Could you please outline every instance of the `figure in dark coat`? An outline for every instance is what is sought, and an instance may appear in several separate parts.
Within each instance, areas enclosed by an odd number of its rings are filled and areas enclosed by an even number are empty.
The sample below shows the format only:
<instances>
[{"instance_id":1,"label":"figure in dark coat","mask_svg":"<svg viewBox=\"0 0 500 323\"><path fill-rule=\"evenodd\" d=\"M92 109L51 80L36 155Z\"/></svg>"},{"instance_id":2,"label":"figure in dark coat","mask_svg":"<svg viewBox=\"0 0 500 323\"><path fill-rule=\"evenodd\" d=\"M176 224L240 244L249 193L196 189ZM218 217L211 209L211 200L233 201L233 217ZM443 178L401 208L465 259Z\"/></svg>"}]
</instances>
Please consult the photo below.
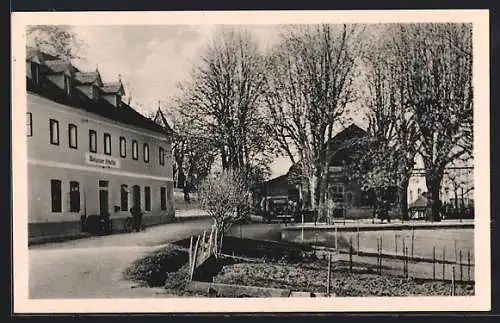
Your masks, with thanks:
<instances>
[{"instance_id":1,"label":"figure in dark coat","mask_svg":"<svg viewBox=\"0 0 500 323\"><path fill-rule=\"evenodd\" d=\"M139 232L141 228L142 224L142 212L140 206L136 204L130 210L131 213L134 221L134 227L137 233L138 232Z\"/></svg>"}]
</instances>

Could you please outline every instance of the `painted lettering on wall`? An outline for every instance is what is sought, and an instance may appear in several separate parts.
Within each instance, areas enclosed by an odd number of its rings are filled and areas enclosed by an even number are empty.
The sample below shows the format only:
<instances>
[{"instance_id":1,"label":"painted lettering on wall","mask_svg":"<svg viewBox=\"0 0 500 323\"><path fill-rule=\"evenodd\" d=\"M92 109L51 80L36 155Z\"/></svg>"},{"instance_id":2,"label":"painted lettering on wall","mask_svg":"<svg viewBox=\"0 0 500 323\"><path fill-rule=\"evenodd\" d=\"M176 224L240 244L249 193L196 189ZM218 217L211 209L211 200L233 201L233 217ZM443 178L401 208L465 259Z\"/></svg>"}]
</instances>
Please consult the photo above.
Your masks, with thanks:
<instances>
[{"instance_id":1,"label":"painted lettering on wall","mask_svg":"<svg viewBox=\"0 0 500 323\"><path fill-rule=\"evenodd\" d=\"M85 156L85 161L87 164L91 164L97 166L113 168L120 168L120 160L109 156L92 153L86 153Z\"/></svg>"}]
</instances>

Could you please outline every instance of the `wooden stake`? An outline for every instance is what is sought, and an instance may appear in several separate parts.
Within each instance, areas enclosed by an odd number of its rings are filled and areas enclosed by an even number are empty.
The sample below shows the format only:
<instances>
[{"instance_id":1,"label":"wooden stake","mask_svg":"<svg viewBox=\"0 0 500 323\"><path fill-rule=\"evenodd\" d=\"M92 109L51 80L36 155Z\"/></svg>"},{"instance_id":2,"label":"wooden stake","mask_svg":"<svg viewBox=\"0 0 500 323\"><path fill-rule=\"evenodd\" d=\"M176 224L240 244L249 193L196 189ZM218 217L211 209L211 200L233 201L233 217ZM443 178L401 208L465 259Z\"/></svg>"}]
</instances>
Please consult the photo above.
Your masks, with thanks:
<instances>
[{"instance_id":1,"label":"wooden stake","mask_svg":"<svg viewBox=\"0 0 500 323\"><path fill-rule=\"evenodd\" d=\"M436 263L436 259L435 246L433 246L433 262L432 260L433 268L433 280L436 280L436 269L435 267Z\"/></svg>"},{"instance_id":2,"label":"wooden stake","mask_svg":"<svg viewBox=\"0 0 500 323\"><path fill-rule=\"evenodd\" d=\"M190 280L192 280L194 275L194 271L196 267L196 262L198 251L199 244L200 238L199 234L197 237L197 239L195 245L194 253L193 254L192 265L190 275Z\"/></svg>"},{"instance_id":3,"label":"wooden stake","mask_svg":"<svg viewBox=\"0 0 500 323\"><path fill-rule=\"evenodd\" d=\"M337 251L338 247L338 240L337 231L337 227L335 224L334 236L335 234L335 248Z\"/></svg>"},{"instance_id":4,"label":"wooden stake","mask_svg":"<svg viewBox=\"0 0 500 323\"><path fill-rule=\"evenodd\" d=\"M409 255L408 251L408 247L405 247L405 255L406 253L405 257L406 267L405 265L406 269L406 273L405 276L407 279L409 275L408 264L409 264L408 259L409 258L408 255Z\"/></svg>"},{"instance_id":5,"label":"wooden stake","mask_svg":"<svg viewBox=\"0 0 500 323\"><path fill-rule=\"evenodd\" d=\"M471 263L471 257L470 248L468 251L468 261L467 265L468 269L467 267L468 273L468 281L472 280L471 279L470 275Z\"/></svg>"},{"instance_id":6,"label":"wooden stake","mask_svg":"<svg viewBox=\"0 0 500 323\"><path fill-rule=\"evenodd\" d=\"M359 255L360 249L360 230L359 225L358 223L357 230L357 255Z\"/></svg>"},{"instance_id":7,"label":"wooden stake","mask_svg":"<svg viewBox=\"0 0 500 323\"><path fill-rule=\"evenodd\" d=\"M208 253L209 257L211 255L213 238L213 233L214 231L212 226L211 230L208 243Z\"/></svg>"},{"instance_id":8,"label":"wooden stake","mask_svg":"<svg viewBox=\"0 0 500 323\"><path fill-rule=\"evenodd\" d=\"M330 295L331 279L331 266L332 256L330 252L328 255L328 267L327 284L327 293L328 297Z\"/></svg>"},{"instance_id":9,"label":"wooden stake","mask_svg":"<svg viewBox=\"0 0 500 323\"><path fill-rule=\"evenodd\" d=\"M193 249L192 251L193 245L193 236L191 236L190 239L189 256L189 264L191 269L192 263L192 259Z\"/></svg>"},{"instance_id":10,"label":"wooden stake","mask_svg":"<svg viewBox=\"0 0 500 323\"><path fill-rule=\"evenodd\" d=\"M458 241L454 240L454 245L455 259L455 263L459 262L458 261L458 257L457 246L457 242Z\"/></svg>"},{"instance_id":11,"label":"wooden stake","mask_svg":"<svg viewBox=\"0 0 500 323\"><path fill-rule=\"evenodd\" d=\"M350 238L349 255L349 272L352 273L352 256L353 252L351 251L353 251L352 242L352 235Z\"/></svg>"},{"instance_id":12,"label":"wooden stake","mask_svg":"<svg viewBox=\"0 0 500 323\"><path fill-rule=\"evenodd\" d=\"M452 285L451 296L455 296L455 266L453 266L452 269Z\"/></svg>"},{"instance_id":13,"label":"wooden stake","mask_svg":"<svg viewBox=\"0 0 500 323\"><path fill-rule=\"evenodd\" d=\"M443 245L442 260L442 279L444 282L445 278L445 263L446 259L445 252L445 248Z\"/></svg>"},{"instance_id":14,"label":"wooden stake","mask_svg":"<svg viewBox=\"0 0 500 323\"><path fill-rule=\"evenodd\" d=\"M463 270L462 255L462 251L460 248L459 253L459 265L460 277L460 281L463 281Z\"/></svg>"},{"instance_id":15,"label":"wooden stake","mask_svg":"<svg viewBox=\"0 0 500 323\"><path fill-rule=\"evenodd\" d=\"M395 232L394 236L395 250L395 255L397 255L397 233Z\"/></svg>"},{"instance_id":16,"label":"wooden stake","mask_svg":"<svg viewBox=\"0 0 500 323\"><path fill-rule=\"evenodd\" d=\"M414 230L415 232L414 227L413 225L412 227L412 234L411 249L411 258L413 261L414 257L414 243L415 237Z\"/></svg>"}]
</instances>

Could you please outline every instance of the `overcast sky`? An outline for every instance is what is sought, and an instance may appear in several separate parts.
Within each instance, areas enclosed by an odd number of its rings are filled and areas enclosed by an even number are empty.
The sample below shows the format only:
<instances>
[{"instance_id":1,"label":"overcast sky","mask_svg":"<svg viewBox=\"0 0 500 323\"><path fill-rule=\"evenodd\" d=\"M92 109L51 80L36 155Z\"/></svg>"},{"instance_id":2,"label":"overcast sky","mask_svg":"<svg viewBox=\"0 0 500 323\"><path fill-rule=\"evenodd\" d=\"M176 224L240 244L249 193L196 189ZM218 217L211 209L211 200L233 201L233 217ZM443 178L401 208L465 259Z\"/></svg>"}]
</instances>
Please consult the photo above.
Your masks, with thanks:
<instances>
[{"instance_id":1,"label":"overcast sky","mask_svg":"<svg viewBox=\"0 0 500 323\"><path fill-rule=\"evenodd\" d=\"M153 26L76 26L75 30L87 46L84 55L86 61L75 62L78 68L89 71L98 69L104 82L117 81L120 75L125 87L126 95L132 95L131 105L143 114L156 110L160 100L162 108L166 108L170 99L178 93L177 84L189 78L191 66L196 63L201 51L214 34L217 26L211 25L179 25ZM279 33L278 27L265 25L253 26L244 26L240 25L239 28L245 28L254 34L263 47L271 45L277 40ZM286 173L291 165L286 159L278 159L271 165L273 177Z\"/></svg>"}]
</instances>

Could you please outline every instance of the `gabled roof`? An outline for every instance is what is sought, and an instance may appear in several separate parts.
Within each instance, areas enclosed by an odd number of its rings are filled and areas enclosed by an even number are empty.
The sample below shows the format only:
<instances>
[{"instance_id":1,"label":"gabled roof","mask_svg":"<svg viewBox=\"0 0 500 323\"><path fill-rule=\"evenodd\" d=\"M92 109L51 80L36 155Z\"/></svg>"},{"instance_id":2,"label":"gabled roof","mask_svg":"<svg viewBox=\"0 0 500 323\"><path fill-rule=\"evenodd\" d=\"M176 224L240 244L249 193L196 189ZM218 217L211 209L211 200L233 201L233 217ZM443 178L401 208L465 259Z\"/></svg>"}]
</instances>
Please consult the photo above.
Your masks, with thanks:
<instances>
[{"instance_id":1,"label":"gabled roof","mask_svg":"<svg viewBox=\"0 0 500 323\"><path fill-rule=\"evenodd\" d=\"M82 85L87 84L95 84L99 86L103 86L103 84L101 80L100 75L98 71L94 71L96 72L76 72L74 77L77 82Z\"/></svg>"},{"instance_id":2,"label":"gabled roof","mask_svg":"<svg viewBox=\"0 0 500 323\"><path fill-rule=\"evenodd\" d=\"M102 92L106 94L114 94L125 95L125 92L123 86L121 82L110 82L108 83L104 83L102 87L101 88Z\"/></svg>"},{"instance_id":3,"label":"gabled roof","mask_svg":"<svg viewBox=\"0 0 500 323\"><path fill-rule=\"evenodd\" d=\"M54 60L58 59L58 57L45 53L41 51L37 48L35 47L27 46L26 49L26 61L31 61L39 64L43 64L46 60Z\"/></svg>"},{"instance_id":4,"label":"gabled roof","mask_svg":"<svg viewBox=\"0 0 500 323\"><path fill-rule=\"evenodd\" d=\"M349 139L357 138L365 136L368 134L367 132L355 124L353 123L335 135L332 139L334 140L338 140L343 141Z\"/></svg>"},{"instance_id":5,"label":"gabled roof","mask_svg":"<svg viewBox=\"0 0 500 323\"><path fill-rule=\"evenodd\" d=\"M69 61L60 59L56 59L58 60L49 60L45 61L45 65L49 68L49 73L59 73L66 72L64 71L68 70L71 72L75 72L76 70Z\"/></svg>"},{"instance_id":6,"label":"gabled roof","mask_svg":"<svg viewBox=\"0 0 500 323\"><path fill-rule=\"evenodd\" d=\"M169 124L162 111L159 107L158 109L155 116L154 121L157 124L168 130L169 132L173 132L173 130Z\"/></svg>"}]
</instances>

